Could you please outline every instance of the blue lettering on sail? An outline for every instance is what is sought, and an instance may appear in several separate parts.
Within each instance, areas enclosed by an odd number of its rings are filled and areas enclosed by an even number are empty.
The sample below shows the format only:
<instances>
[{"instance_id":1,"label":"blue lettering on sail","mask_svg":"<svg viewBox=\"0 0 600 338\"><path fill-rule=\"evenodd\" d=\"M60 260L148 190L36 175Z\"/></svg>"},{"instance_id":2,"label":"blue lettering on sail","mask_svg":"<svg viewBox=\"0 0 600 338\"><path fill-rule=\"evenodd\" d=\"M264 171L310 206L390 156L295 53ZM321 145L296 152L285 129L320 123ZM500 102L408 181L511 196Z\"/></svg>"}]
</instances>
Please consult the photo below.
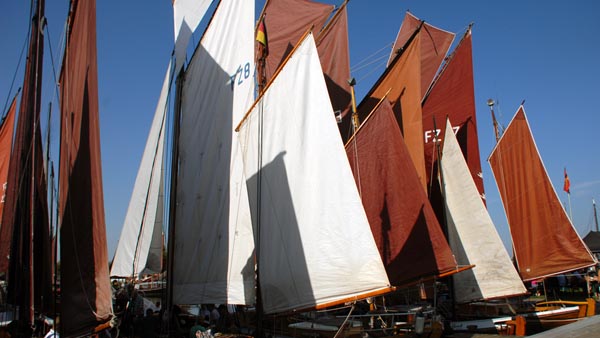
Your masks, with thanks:
<instances>
[{"instance_id":1,"label":"blue lettering on sail","mask_svg":"<svg viewBox=\"0 0 600 338\"><path fill-rule=\"evenodd\" d=\"M232 75L230 77L231 90L233 90L235 85L241 85L246 80L250 77L250 64L248 61L244 66L240 65L235 73Z\"/></svg>"}]
</instances>

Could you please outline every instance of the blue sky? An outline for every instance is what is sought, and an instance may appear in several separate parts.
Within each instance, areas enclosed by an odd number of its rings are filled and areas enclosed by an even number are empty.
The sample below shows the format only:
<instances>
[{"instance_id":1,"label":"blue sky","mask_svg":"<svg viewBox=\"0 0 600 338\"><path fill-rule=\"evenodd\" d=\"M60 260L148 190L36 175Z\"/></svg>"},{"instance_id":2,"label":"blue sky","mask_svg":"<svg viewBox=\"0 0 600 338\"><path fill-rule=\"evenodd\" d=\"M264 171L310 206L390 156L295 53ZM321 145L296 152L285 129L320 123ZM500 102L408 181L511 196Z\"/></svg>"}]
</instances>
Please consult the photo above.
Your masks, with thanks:
<instances>
[{"instance_id":1,"label":"blue sky","mask_svg":"<svg viewBox=\"0 0 600 338\"><path fill-rule=\"evenodd\" d=\"M497 102L496 113L501 124L506 126L523 99L533 134L549 175L563 203L568 204L567 195L562 191L563 170L566 166L571 182L571 202L574 223L580 235L585 236L593 225L592 197L600 201L600 152L595 131L600 125L600 105L594 101L600 93L600 62L600 37L600 2L590 0L569 2L497 1L351 0L348 6L350 30L351 65L356 65L376 53L380 56L386 55L390 50L406 10L435 26L457 33L458 39L469 24L473 22L473 49L476 104L480 147L488 209L506 246L510 247L508 228L497 188L486 160L495 142L487 99L492 98ZM165 71L172 50L173 36L171 0L135 1L97 1L97 31L102 159L107 233L110 258L114 254ZM14 88L10 89L29 24L29 4L25 1L3 1L0 5L0 106L15 93L23 78L24 57L21 63ZM49 0L46 7L52 49L56 63L69 0ZM385 59L353 72L357 80L356 93L359 101L384 69ZM43 111L45 115L54 90L49 52L46 52ZM52 139L54 144L58 138L58 124L54 122ZM257 12L262 8L263 1L258 1ZM53 120L57 121L58 112L54 111ZM53 149L56 164L58 151ZM341 0L324 2L340 4Z\"/></svg>"}]
</instances>

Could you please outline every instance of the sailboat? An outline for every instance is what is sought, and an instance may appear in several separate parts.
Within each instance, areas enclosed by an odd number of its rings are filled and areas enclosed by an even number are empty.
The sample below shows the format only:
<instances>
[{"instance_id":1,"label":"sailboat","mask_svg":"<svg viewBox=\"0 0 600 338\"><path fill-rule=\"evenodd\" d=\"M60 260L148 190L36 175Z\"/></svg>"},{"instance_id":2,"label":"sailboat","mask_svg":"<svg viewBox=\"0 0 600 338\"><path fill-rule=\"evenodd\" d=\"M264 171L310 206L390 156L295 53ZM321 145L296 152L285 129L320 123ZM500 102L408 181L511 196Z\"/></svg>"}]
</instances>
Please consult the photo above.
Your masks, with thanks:
<instances>
[{"instance_id":1,"label":"sailboat","mask_svg":"<svg viewBox=\"0 0 600 338\"><path fill-rule=\"evenodd\" d=\"M423 119L423 135L425 142L425 163L427 179L430 195L430 199L435 200L435 186L437 175L437 143L443 139L446 116L449 117L464 157L467 162L472 177L485 204L485 199L478 138L475 104L472 50L472 28L470 25L440 70L422 101ZM444 209L443 203L434 202L440 211Z\"/></svg>"},{"instance_id":2,"label":"sailboat","mask_svg":"<svg viewBox=\"0 0 600 338\"><path fill-rule=\"evenodd\" d=\"M44 17L45 1L32 2L32 24L20 112L9 165L6 196L0 235L3 259L0 262L3 269L8 265L8 304L14 308L14 324L9 325L9 333L14 336L27 336L43 334L44 325L39 325L39 319L44 317L63 318L58 327L62 337L84 336L109 328L112 315L112 299L109 277L102 189L98 116L95 10L95 1L71 1L67 29L67 37L60 78L61 113L59 211L60 237L60 288L52 290L52 248L56 247L50 236L46 174L41 143L40 119Z\"/></svg>"},{"instance_id":3,"label":"sailboat","mask_svg":"<svg viewBox=\"0 0 600 338\"><path fill-rule=\"evenodd\" d=\"M253 80L254 3L250 1L228 1L219 2L212 18L183 75L179 75L178 90L180 94L176 121L182 121L174 136L176 140L173 161L177 168L170 171L177 174L171 180L169 255L178 259L171 262L168 272L168 287L172 292L172 304L252 304L254 297L254 266L253 261L254 241L247 193L240 150L233 131L235 120L239 121L252 102L254 85Z\"/></svg>"},{"instance_id":4,"label":"sailboat","mask_svg":"<svg viewBox=\"0 0 600 338\"><path fill-rule=\"evenodd\" d=\"M312 33L302 37L300 45L274 74L258 101L254 103L238 134L233 130L254 101L253 22L254 4L247 1L224 0L219 3L207 28L187 67L178 77L177 121L181 121L174 134L176 138L170 207L171 211L169 242L169 258L168 285L172 304L232 304L256 306L260 313L270 314L313 309L389 291L389 283L373 241L351 174L335 122ZM257 112L258 106L264 113L261 157L257 156L256 118L263 115ZM303 133L312 132L317 128L320 136L304 143ZM305 158L309 155L323 154L320 160ZM348 284L340 289L337 280L348 280ZM283 112L294 119L282 119ZM344 205L343 213L337 205Z\"/></svg>"},{"instance_id":5,"label":"sailboat","mask_svg":"<svg viewBox=\"0 0 600 338\"><path fill-rule=\"evenodd\" d=\"M487 327L493 332L511 319L514 314L508 311L504 313L492 312L495 303L479 302L525 295L527 291L512 263L480 196L451 124L448 118L446 123L440 165L440 182L446 208L445 217L449 241L458 263L462 265L474 265L473 269L452 276L454 302L463 305L457 307L455 318L464 320L451 322L452 329L456 331L465 330L469 327L481 330ZM489 316L495 318L486 320L475 317L475 313L481 313L484 308L489 308ZM464 319L475 319L470 321Z\"/></svg>"},{"instance_id":6,"label":"sailboat","mask_svg":"<svg viewBox=\"0 0 600 338\"><path fill-rule=\"evenodd\" d=\"M542 279L595 265L597 262L575 230L550 181L530 129L522 104L500 138L488 159L498 187L508 222L513 243L514 257L520 277L525 282ZM594 300L583 302L562 302L558 301L540 302L535 305L537 310L555 310L562 321L545 320L540 313L526 316L528 330L543 328L564 324L584 316L594 314Z\"/></svg>"},{"instance_id":7,"label":"sailboat","mask_svg":"<svg viewBox=\"0 0 600 338\"><path fill-rule=\"evenodd\" d=\"M390 103L384 97L381 102L362 124L354 135L346 144L346 150L369 222L392 285L401 286L449 273L458 269L457 263L420 182L399 128Z\"/></svg>"},{"instance_id":8,"label":"sailboat","mask_svg":"<svg viewBox=\"0 0 600 338\"><path fill-rule=\"evenodd\" d=\"M221 0L186 70L181 83L181 122L176 163L175 192L173 234L169 236L177 261L173 263L172 274L173 304L227 303L255 305L255 259L258 270L260 288L277 289L263 294L261 309L266 314L302 309L344 300L359 293L376 290L388 290L387 278L373 245L373 253L359 259L355 251L346 258L342 253L352 249L348 247L334 254L326 247L316 245L328 238L344 238L360 247L370 244L372 240L363 212L356 211L357 226L345 224L344 234L337 234L341 229L328 229L346 218L330 205L336 198L315 197L313 193L305 196L294 181L307 178L295 171L284 172L290 181L287 194L300 200L291 202L285 194L274 201L262 196L263 210L259 221L255 212L259 205L254 181L258 172L264 185L269 180L270 170L255 168L250 151L256 140L247 140L257 124L247 122L242 144L234 130L234 121L240 121L254 99L253 72L254 5L250 2ZM311 101L325 115L323 124L335 127L334 116L327 92L319 59L310 46L316 45L311 33L292 58L297 69L310 61L306 79L296 79L295 83L311 83L312 90L295 96L302 99L285 109L299 110L295 115ZM281 217L294 217L287 242L267 239L275 234L284 235L281 230L266 231L273 221L268 219L271 207L266 206L278 200L283 204ZM352 270L348 266L350 259L372 265L359 281L339 290L331 285L341 273L349 282L360 277L346 278ZM361 205L351 184L343 191L338 177L326 184L318 182L325 187L335 183L335 187L327 190L342 195L347 191L354 204ZM280 101L275 94L264 94L258 106L274 110L273 117L282 108L270 107ZM272 75L280 80L272 82L266 93L276 91L276 83L286 83L283 74L290 73L281 69ZM339 168L346 178L352 178L344 156ZM264 142L275 149L283 140ZM316 232L316 222L321 222L322 232ZM283 267L296 261L299 268ZM269 55L274 53L270 34ZM329 151L330 155L344 148L339 140L340 149ZM332 236L322 236L324 230L331 231ZM329 127L318 127L327 135ZM287 192L275 190L269 194L283 194ZM334 262L325 265L328 256ZM297 215L289 213L294 209L299 210ZM350 240L351 233L360 239ZM287 244L288 255L284 249L281 244ZM307 215L309 206L315 209ZM362 229L352 232L353 226ZM261 223L260 232L255 226ZM366 281L373 280L375 287ZM335 135L325 136L335 140ZM233 37L224 39L225 34Z\"/></svg>"},{"instance_id":9,"label":"sailboat","mask_svg":"<svg viewBox=\"0 0 600 338\"><path fill-rule=\"evenodd\" d=\"M301 41L274 79L255 103L239 127L240 131L239 139L243 146L245 170L248 180L253 221L257 224L257 248L258 284L262 291L263 310L266 314L330 306L391 291L389 281L374 242L352 175L335 123L335 119L327 93L313 36L310 32Z\"/></svg>"},{"instance_id":10,"label":"sailboat","mask_svg":"<svg viewBox=\"0 0 600 338\"><path fill-rule=\"evenodd\" d=\"M0 235L0 249L2 257L0 261L0 271L5 272L7 281L7 310L12 313L14 321L11 334L16 335L31 335L38 315L52 313L51 264L51 247L45 171L43 157L40 122L42 65L43 61L43 21L45 5L42 0L32 5L31 31L20 106L16 132L10 156ZM13 132L8 131L10 138Z\"/></svg>"},{"instance_id":11,"label":"sailboat","mask_svg":"<svg viewBox=\"0 0 600 338\"><path fill-rule=\"evenodd\" d=\"M598 260L598 252L600 252L600 229L598 221L597 211L596 207L596 203L594 199L592 199L592 203L593 207L595 230L591 230L583 239L584 242L588 248L594 255Z\"/></svg>"},{"instance_id":12,"label":"sailboat","mask_svg":"<svg viewBox=\"0 0 600 338\"><path fill-rule=\"evenodd\" d=\"M96 44L96 10L95 1L71 1L69 15L67 37L60 78L61 118L59 194L60 254L61 259L60 280L60 315L62 319L60 326L61 337L68 337L91 333L108 327L113 316L112 305L112 294L109 275L102 182L98 102Z\"/></svg>"}]
</instances>

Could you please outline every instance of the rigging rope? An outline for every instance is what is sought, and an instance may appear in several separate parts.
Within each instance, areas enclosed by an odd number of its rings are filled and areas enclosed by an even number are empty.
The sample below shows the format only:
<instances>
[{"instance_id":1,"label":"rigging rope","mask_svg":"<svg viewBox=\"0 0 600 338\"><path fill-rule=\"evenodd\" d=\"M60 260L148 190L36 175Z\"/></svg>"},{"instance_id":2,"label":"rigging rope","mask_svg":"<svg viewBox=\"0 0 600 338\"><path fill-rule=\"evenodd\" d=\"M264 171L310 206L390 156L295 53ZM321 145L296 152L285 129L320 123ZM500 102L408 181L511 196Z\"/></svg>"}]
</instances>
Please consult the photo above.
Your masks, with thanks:
<instances>
[{"instance_id":1,"label":"rigging rope","mask_svg":"<svg viewBox=\"0 0 600 338\"><path fill-rule=\"evenodd\" d=\"M21 61L23 58L23 54L29 41L29 37L31 30L31 25L28 25L29 29L28 27L27 35L23 44L23 46L21 52L19 56L17 65L14 72L9 91L7 94L7 96L2 112L2 119L3 121L7 113L6 108L13 95L11 95L12 90L20 67ZM31 13L34 9L30 9L30 16L28 17L31 17Z\"/></svg>"}]
</instances>

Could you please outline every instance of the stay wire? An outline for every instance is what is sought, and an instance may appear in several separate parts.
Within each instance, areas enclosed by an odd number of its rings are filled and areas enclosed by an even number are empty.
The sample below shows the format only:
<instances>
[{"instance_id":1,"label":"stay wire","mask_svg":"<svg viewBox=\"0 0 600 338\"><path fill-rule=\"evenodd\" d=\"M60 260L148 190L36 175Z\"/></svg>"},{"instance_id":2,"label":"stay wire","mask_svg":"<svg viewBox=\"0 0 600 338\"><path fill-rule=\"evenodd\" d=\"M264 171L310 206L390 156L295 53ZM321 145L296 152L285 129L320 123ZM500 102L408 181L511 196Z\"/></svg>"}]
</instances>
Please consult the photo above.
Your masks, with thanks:
<instances>
[{"instance_id":1,"label":"stay wire","mask_svg":"<svg viewBox=\"0 0 600 338\"><path fill-rule=\"evenodd\" d=\"M29 36L31 32L31 25L28 24L28 28L26 37L23 44L16 68L15 69L11 83L11 84L2 112L2 121L5 117L7 112L6 110L8 103L10 100L12 96L12 92L16 79L20 66L21 62L23 58L24 51L25 51L29 41ZM31 5L30 9L30 13L29 18L32 18L33 8Z\"/></svg>"}]
</instances>

